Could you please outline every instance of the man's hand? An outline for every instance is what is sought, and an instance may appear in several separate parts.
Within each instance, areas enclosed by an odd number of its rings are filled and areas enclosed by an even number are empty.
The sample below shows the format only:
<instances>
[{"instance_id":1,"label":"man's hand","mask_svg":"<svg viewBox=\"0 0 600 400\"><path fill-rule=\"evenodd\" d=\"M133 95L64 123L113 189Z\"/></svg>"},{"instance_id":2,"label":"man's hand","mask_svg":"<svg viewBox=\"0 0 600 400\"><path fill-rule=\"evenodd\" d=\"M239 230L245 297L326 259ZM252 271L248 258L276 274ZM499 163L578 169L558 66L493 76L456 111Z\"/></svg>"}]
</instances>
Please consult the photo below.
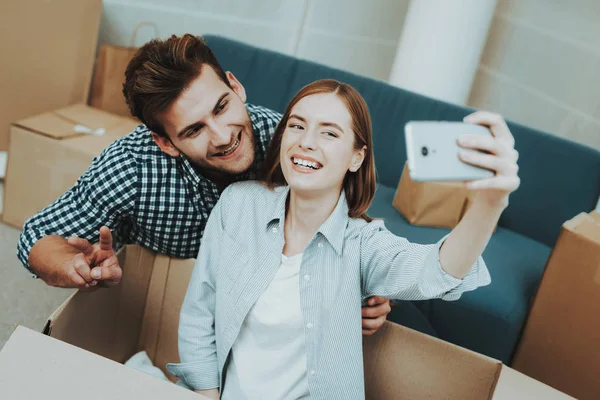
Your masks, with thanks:
<instances>
[{"instance_id":1,"label":"man's hand","mask_svg":"<svg viewBox=\"0 0 600 400\"><path fill-rule=\"evenodd\" d=\"M388 314L390 313L391 309L389 300L378 296L375 296L368 299L367 305L362 308L362 332L364 336L369 336L375 333L385 322Z\"/></svg>"},{"instance_id":2,"label":"man's hand","mask_svg":"<svg viewBox=\"0 0 600 400\"><path fill-rule=\"evenodd\" d=\"M76 237L69 238L68 243L80 252L75 255L72 264L68 266L67 274L78 288L82 290L92 290L98 287L101 282L105 286L115 286L120 282L122 275L122 271L115 253L112 246L112 235L109 228L103 226L100 230L99 244L91 245L87 240Z\"/></svg>"}]
</instances>

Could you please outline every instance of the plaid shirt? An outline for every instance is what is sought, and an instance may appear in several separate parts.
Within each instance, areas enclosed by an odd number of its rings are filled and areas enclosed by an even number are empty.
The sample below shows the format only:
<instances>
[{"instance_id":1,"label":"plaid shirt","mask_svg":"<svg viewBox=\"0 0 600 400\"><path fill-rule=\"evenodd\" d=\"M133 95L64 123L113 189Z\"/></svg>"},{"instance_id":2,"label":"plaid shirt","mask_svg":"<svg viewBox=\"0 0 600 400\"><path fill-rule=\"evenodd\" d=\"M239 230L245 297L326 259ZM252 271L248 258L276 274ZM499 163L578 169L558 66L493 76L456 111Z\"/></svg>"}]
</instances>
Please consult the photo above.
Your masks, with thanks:
<instances>
[{"instance_id":1,"label":"plaid shirt","mask_svg":"<svg viewBox=\"0 0 600 400\"><path fill-rule=\"evenodd\" d=\"M138 244L160 253L183 258L193 258L197 256L207 220L220 195L215 183L201 175L184 156L172 157L161 151L152 138L151 133L145 125L140 125L131 133L113 143L94 159L91 166L75 185L54 202L26 222L19 240L17 254L24 266L32 272L28 262L28 256L33 245L41 238L48 235L57 235L65 237L78 236L94 243L99 240L99 228L104 224L112 230L114 244L117 249L126 244ZM237 181L255 179L264 162L268 145L281 118L281 114L261 106L247 105L255 138L255 161L249 170L235 179Z\"/></svg>"}]
</instances>

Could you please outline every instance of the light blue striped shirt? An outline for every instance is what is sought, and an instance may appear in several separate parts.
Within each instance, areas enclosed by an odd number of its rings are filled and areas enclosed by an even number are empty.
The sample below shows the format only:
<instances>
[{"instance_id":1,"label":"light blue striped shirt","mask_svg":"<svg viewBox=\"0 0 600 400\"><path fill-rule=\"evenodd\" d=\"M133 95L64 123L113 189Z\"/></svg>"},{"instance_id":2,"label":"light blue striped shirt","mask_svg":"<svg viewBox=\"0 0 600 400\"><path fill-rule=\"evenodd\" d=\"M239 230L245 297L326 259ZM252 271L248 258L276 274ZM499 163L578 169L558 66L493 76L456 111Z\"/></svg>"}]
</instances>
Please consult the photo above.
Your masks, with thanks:
<instances>
[{"instance_id":1,"label":"light blue striped shirt","mask_svg":"<svg viewBox=\"0 0 600 400\"><path fill-rule=\"evenodd\" d=\"M343 192L334 211L313 237L304 251L300 272L300 300L305 329L308 381L311 397L317 399L363 399L364 393L361 317L361 303L365 297L378 296L401 300L421 300L435 298L457 300L462 293L490 283L490 276L481 256L463 280L452 277L443 271L439 263L439 249L444 239L433 245L415 244L388 231L381 220L370 222L348 217L348 206ZM272 192L259 182L242 182L231 185L225 190L210 216L180 316L179 341L180 364L168 364L167 369L195 390L223 387L229 354L244 321L253 305L272 280L280 266L284 239L285 206L290 187L282 187Z\"/></svg>"}]
</instances>

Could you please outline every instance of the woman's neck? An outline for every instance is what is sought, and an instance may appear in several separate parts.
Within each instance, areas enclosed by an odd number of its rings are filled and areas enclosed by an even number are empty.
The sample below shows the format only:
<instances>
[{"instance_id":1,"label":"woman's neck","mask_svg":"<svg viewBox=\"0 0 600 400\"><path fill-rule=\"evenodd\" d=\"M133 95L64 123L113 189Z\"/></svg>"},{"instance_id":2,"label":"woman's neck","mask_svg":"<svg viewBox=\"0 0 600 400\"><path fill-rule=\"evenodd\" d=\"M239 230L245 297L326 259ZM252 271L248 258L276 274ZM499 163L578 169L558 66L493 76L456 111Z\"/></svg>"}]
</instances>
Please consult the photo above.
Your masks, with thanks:
<instances>
[{"instance_id":1,"label":"woman's neck","mask_svg":"<svg viewBox=\"0 0 600 400\"><path fill-rule=\"evenodd\" d=\"M302 195L290 189L289 201L286 212L285 225L285 242L283 253L288 256L292 256L303 252L304 249L320 226L327 220L335 208L338 202L340 193L335 191L331 191L325 195Z\"/></svg>"}]
</instances>

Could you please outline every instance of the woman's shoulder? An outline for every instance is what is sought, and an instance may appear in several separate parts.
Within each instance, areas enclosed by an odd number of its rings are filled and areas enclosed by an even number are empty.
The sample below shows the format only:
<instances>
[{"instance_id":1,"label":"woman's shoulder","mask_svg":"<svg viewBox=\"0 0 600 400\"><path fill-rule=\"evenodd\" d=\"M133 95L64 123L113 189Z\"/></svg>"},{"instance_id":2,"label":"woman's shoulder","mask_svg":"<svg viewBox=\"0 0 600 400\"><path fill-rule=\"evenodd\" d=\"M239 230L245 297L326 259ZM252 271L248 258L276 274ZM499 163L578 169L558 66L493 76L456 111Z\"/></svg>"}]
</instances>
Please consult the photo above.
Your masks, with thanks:
<instances>
[{"instance_id":1,"label":"woman's shoulder","mask_svg":"<svg viewBox=\"0 0 600 400\"><path fill-rule=\"evenodd\" d=\"M258 199L275 197L279 191L278 189L272 190L263 183L259 181L243 181L239 182L236 182L228 186L222 193L221 197L232 198L246 198L250 197L254 199Z\"/></svg>"},{"instance_id":2,"label":"woman's shoulder","mask_svg":"<svg viewBox=\"0 0 600 400\"><path fill-rule=\"evenodd\" d=\"M256 217L272 208L279 196L281 189L277 188L273 190L269 188L261 182L255 181L245 181L234 183L228 186L221 195L220 202L222 203L221 207L227 212L235 215L241 213L247 216L252 215Z\"/></svg>"},{"instance_id":3,"label":"woman's shoulder","mask_svg":"<svg viewBox=\"0 0 600 400\"><path fill-rule=\"evenodd\" d=\"M349 218L349 222L347 231L350 236L359 237L362 239L367 238L379 232L387 231L384 221L381 219L374 219L368 222L361 218Z\"/></svg>"}]
</instances>

